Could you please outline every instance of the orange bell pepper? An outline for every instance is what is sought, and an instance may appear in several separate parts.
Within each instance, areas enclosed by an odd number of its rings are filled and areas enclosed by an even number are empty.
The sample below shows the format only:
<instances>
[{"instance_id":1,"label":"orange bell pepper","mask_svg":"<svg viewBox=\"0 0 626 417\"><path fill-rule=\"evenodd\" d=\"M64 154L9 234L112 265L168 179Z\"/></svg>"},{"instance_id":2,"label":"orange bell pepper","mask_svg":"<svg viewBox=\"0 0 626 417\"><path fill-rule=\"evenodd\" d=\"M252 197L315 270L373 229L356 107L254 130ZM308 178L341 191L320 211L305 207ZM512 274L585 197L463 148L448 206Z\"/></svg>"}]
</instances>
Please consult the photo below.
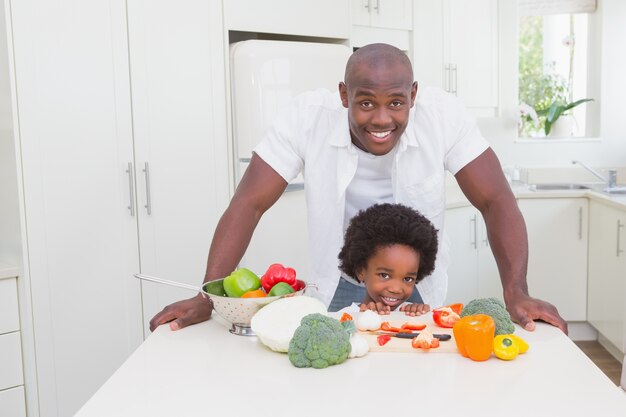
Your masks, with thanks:
<instances>
[{"instance_id":1,"label":"orange bell pepper","mask_svg":"<svg viewBox=\"0 0 626 417\"><path fill-rule=\"evenodd\" d=\"M495 333L495 322L490 316L481 314L462 317L453 327L453 331L457 347L460 353L464 356L476 361L485 361L490 357L493 350L493 344Z\"/></svg>"}]
</instances>

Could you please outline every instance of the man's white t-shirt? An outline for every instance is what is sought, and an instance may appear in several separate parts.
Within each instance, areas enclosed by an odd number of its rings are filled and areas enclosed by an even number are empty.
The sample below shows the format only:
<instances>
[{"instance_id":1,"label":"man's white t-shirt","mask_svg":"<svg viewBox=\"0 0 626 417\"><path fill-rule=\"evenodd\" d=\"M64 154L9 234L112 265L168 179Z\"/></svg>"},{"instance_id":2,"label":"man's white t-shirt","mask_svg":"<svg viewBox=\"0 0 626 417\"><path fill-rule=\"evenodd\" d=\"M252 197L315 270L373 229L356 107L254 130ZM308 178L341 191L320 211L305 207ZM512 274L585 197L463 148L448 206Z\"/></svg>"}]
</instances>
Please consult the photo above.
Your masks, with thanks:
<instances>
[{"instance_id":1,"label":"man's white t-shirt","mask_svg":"<svg viewBox=\"0 0 626 417\"><path fill-rule=\"evenodd\" d=\"M393 190L391 178L392 174L394 160L397 147L395 147L386 155L378 156L368 153L356 147L358 158L357 169L353 178L346 190L346 197L344 221L344 231L347 229L350 219L356 215L359 211L377 203L393 203Z\"/></svg>"},{"instance_id":2,"label":"man's white t-shirt","mask_svg":"<svg viewBox=\"0 0 626 417\"><path fill-rule=\"evenodd\" d=\"M358 148L351 143L348 122L348 111L342 105L338 94L325 90L317 90L299 95L291 105L280 114L254 151L260 157L288 182L302 172L304 177L309 229L309 244L313 268L310 280L317 285L321 299L329 306L339 281L338 254L342 246L345 221L347 189L356 175L359 159ZM391 170L392 201L413 207L430 220L438 231L439 248L434 272L416 285L424 302L434 308L444 303L447 289L448 243L444 233L445 190L445 170L455 174L487 149L489 145L478 129L474 119L456 97L441 90L427 87L420 90L411 110L407 127L395 148ZM376 202L361 201L365 209Z\"/></svg>"}]
</instances>

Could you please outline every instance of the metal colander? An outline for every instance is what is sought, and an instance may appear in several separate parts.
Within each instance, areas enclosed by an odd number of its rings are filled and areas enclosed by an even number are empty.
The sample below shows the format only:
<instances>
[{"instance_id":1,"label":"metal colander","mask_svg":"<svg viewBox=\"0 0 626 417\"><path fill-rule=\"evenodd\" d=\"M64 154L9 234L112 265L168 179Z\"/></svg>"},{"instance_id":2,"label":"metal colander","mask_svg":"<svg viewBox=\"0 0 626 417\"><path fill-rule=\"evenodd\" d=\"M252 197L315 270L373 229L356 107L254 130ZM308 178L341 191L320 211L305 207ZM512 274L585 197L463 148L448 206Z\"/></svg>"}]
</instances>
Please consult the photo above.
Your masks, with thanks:
<instances>
[{"instance_id":1,"label":"metal colander","mask_svg":"<svg viewBox=\"0 0 626 417\"><path fill-rule=\"evenodd\" d=\"M308 285L304 281L298 280L300 290L293 293L277 296L253 298L235 298L226 296L223 284L223 278L205 283L200 287L159 278L142 274L135 274L134 277L144 280L188 289L200 292L204 297L208 298L212 301L214 309L218 315L231 324L230 332L239 335L255 335L250 326L251 317L262 307L274 301L284 297L297 296L303 294Z\"/></svg>"}]
</instances>

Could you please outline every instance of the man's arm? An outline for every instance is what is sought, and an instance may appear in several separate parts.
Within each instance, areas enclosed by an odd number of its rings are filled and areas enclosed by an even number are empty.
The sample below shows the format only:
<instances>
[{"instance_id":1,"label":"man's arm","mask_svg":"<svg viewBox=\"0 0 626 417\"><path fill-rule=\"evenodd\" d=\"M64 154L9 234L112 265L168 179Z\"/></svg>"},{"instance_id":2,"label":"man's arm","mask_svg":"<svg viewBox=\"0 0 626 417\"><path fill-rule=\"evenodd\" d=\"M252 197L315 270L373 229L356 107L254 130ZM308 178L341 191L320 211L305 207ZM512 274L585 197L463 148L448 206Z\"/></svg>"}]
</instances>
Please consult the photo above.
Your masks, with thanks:
<instances>
[{"instance_id":1,"label":"man's arm","mask_svg":"<svg viewBox=\"0 0 626 417\"><path fill-rule=\"evenodd\" d=\"M285 190L287 183L284 179L257 155L253 154L250 164L243 176L228 207L220 219L216 228L209 252L204 282L226 276L234 270L243 256L252 236L254 230L264 212L274 204ZM167 306L150 320L150 329L153 330L163 323L170 322L170 329L175 330L209 319L212 311L212 304L199 295L190 299L183 300Z\"/></svg>"},{"instance_id":2,"label":"man's arm","mask_svg":"<svg viewBox=\"0 0 626 417\"><path fill-rule=\"evenodd\" d=\"M512 318L527 330L534 330L534 319L544 320L567 333L567 325L553 305L529 296L526 277L528 258L528 245L526 227L516 201L504 176L499 162L493 150L490 148L460 170L455 176L462 190L471 203L480 211L485 221L489 240L499 270L504 292L504 299Z\"/></svg>"}]
</instances>

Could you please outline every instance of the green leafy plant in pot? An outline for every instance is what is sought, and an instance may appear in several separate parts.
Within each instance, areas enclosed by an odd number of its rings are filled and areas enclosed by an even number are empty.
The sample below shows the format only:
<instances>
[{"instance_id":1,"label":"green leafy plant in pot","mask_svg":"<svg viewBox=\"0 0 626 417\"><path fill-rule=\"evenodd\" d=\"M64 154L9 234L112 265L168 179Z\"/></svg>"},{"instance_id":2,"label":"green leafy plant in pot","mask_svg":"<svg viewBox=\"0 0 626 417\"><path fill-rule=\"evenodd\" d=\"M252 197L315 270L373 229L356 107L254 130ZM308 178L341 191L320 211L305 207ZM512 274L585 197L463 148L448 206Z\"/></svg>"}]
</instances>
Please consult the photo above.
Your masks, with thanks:
<instances>
[{"instance_id":1,"label":"green leafy plant in pot","mask_svg":"<svg viewBox=\"0 0 626 417\"><path fill-rule=\"evenodd\" d=\"M564 112L566 112L577 106L581 104L589 101L593 101L593 99L583 99L572 102L566 103L562 101L558 100L552 103L549 108L537 112L539 116L545 116L545 120L544 129L545 135L548 136L553 125L554 125L561 115L568 114Z\"/></svg>"}]
</instances>

